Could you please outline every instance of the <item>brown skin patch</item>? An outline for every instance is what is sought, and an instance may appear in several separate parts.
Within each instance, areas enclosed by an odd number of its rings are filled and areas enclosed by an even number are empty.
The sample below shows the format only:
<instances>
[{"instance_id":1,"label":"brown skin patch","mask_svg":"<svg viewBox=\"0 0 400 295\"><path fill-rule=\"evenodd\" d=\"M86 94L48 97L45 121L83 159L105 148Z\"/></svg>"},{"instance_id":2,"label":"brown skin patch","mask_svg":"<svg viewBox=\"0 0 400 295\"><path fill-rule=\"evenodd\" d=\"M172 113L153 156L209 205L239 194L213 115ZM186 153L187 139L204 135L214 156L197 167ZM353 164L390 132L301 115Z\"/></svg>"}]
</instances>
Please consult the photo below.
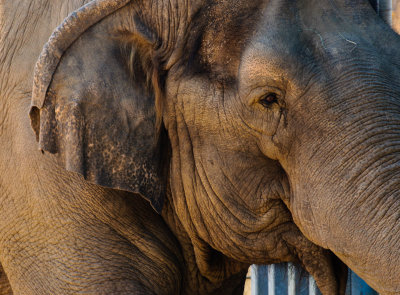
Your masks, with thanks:
<instances>
[{"instance_id":1,"label":"brown skin patch","mask_svg":"<svg viewBox=\"0 0 400 295\"><path fill-rule=\"evenodd\" d=\"M203 24L193 37L195 43L188 42L184 52L196 67L190 69L178 62L167 75L160 70L167 62L167 47L163 47L163 34L153 27L146 27L149 21L135 19L133 23L129 21L121 27L113 28L112 17L90 30L69 49L55 74L45 106L41 111L40 144L42 149L58 154L62 165L68 170L80 173L89 181L105 186L140 193L158 209L163 200L160 185L167 181L165 171L159 164L170 165L171 194L167 201L172 209L163 214L182 246L182 254L189 265L180 265L180 269L195 268L195 274L186 271L182 289L195 289L194 285L200 278L199 293L208 293L223 287L234 277L242 275L250 263L272 263L288 261L300 263L315 276L317 283L325 294L336 294L339 288L329 252L315 245L305 238L293 222L291 214L282 200L287 200L289 191L286 175L279 163L272 158L266 158L255 142L254 131L249 126L259 126L260 121L243 124L243 120L250 122L255 102L241 118L231 110L241 108L242 98L248 99L236 91L239 86L239 69L242 55L260 18L261 2L250 3L230 1L203 6L192 21ZM160 144L168 145L168 141L157 141L160 114L162 114L172 150L171 161L161 161ZM126 60L121 59L117 47L129 48ZM100 46L103 36L118 33L117 37L107 38L107 46ZM108 115L111 109L117 115L111 119ZM79 78L69 76L68 72L76 72ZM152 111L151 105L156 105L156 113ZM121 10L121 16L131 15ZM184 78L182 72L191 74ZM97 113L92 109L97 105ZM221 138L226 140L221 146ZM125 60L127 67L121 65Z\"/></svg>"},{"instance_id":2,"label":"brown skin patch","mask_svg":"<svg viewBox=\"0 0 400 295\"><path fill-rule=\"evenodd\" d=\"M266 158L256 144L256 140L260 138L258 130L262 130L261 107L254 112L258 100L254 100L252 106L243 111L243 99L248 99L247 104L251 101L246 93L240 94L236 92L240 82L239 67L244 48L248 44L251 34L240 35L245 31L253 29L260 11L255 12L254 7L235 5L227 1L220 6L209 6L198 18L207 16L209 23L198 36L198 47L194 47L194 62L173 67L167 76L166 113L163 118L172 144L171 177L172 201L174 210L193 243L197 262L203 275L214 278L216 268L220 274L227 270L218 261L209 259L214 253L221 253L238 261L249 263L273 263L287 261L300 263L317 278L318 284L325 294L336 294L339 290L343 291L343 280L340 288L338 278L346 274L336 274L331 259L332 254L313 244L304 237L293 222L291 214L282 200L288 201L289 191L286 175L277 161ZM241 15L243 21L230 28L240 10L249 13ZM250 128L261 124L257 131ZM259 2L255 7L261 8ZM222 13L227 10L233 13Z\"/></svg>"},{"instance_id":3,"label":"brown skin patch","mask_svg":"<svg viewBox=\"0 0 400 295\"><path fill-rule=\"evenodd\" d=\"M206 23L202 32L201 45L198 53L200 62L210 73L210 78L217 81L231 82L236 81L240 58L241 53L246 42L251 36L255 25L260 17L260 6L265 5L262 0L252 1L245 1L223 0L225 1L212 2L207 6L203 8L202 22Z\"/></svg>"},{"instance_id":4,"label":"brown skin patch","mask_svg":"<svg viewBox=\"0 0 400 295\"><path fill-rule=\"evenodd\" d=\"M13 127L1 128L8 135L1 148L5 169L0 180L2 197L1 261L16 292L34 290L58 293L65 289L81 291L101 289L109 291L204 294L239 291L248 264L291 261L302 264L314 276L324 295L343 292L345 272L332 253L310 241L331 249L388 294L398 286L397 197L388 193L396 190L397 182L389 175L397 175L397 165L386 166L398 153L398 96L398 54L393 48L382 46L383 40L399 44L395 35L377 19L367 1L233 1L135 1L91 28L69 47L54 75L44 108L34 114L35 128L40 130L42 149L58 155L37 152L26 116L29 103L12 102ZM161 217L137 194L121 192L117 189L139 193L159 210L165 197L165 204ZM53 259L32 261L38 249ZM367 157L362 157L356 147L374 147ZM91 182L112 188L108 189L86 182L78 174L67 172L63 168L80 173ZM375 145L382 125L385 129L383 144ZM384 210L377 212L374 192L378 194ZM120 49L132 46L125 60ZM369 237L379 237L383 243L370 243ZM135 24L135 16L143 23L144 31ZM26 258L30 263L22 272L20 266ZM368 226L368 216L375 216L372 226ZM164 277L153 286L154 277ZM376 115L378 123L366 119ZM128 36L121 42L121 31ZM24 53L35 52L26 46ZM371 254L364 246L371 245ZM11 73L17 78L19 70Z\"/></svg>"}]
</instances>

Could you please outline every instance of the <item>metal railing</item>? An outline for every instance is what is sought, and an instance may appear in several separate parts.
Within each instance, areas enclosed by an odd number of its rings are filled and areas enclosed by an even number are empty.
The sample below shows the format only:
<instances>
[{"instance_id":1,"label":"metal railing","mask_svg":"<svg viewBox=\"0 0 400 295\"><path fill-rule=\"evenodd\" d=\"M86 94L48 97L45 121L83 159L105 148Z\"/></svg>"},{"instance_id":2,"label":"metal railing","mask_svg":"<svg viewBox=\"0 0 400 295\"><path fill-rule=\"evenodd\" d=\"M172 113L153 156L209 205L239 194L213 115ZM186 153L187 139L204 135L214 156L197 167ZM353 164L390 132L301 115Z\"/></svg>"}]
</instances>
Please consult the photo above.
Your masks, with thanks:
<instances>
[{"instance_id":1,"label":"metal railing","mask_svg":"<svg viewBox=\"0 0 400 295\"><path fill-rule=\"evenodd\" d=\"M278 264L266 266L251 265L251 295L319 295L321 294L317 287L314 279L304 271L298 267L290 263L285 264ZM378 294L353 272L349 271L347 286L346 291L346 295L376 295Z\"/></svg>"},{"instance_id":2,"label":"metal railing","mask_svg":"<svg viewBox=\"0 0 400 295\"><path fill-rule=\"evenodd\" d=\"M375 9L378 15L382 17L383 21L384 19L390 26L392 23L392 0L370 0L371 3Z\"/></svg>"}]
</instances>

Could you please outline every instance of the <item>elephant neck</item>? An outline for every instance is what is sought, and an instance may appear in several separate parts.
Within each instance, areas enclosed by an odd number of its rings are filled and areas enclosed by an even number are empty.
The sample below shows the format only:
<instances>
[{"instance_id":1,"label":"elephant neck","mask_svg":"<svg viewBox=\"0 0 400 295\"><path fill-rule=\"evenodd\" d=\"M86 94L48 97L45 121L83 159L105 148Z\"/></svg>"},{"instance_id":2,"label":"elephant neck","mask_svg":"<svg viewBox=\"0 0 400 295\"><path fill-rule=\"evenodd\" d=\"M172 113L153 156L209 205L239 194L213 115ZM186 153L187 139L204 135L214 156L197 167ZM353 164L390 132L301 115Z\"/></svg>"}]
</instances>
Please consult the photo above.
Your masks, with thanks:
<instances>
[{"instance_id":1,"label":"elephant neck","mask_svg":"<svg viewBox=\"0 0 400 295\"><path fill-rule=\"evenodd\" d=\"M219 292L233 294L242 294L246 275L249 265L230 259L214 249L209 245L198 237L195 232L188 232L176 213L170 188L168 185L166 199L162 213L162 216L180 244L185 263L183 271L184 275L182 290L182 294L221 294Z\"/></svg>"}]
</instances>

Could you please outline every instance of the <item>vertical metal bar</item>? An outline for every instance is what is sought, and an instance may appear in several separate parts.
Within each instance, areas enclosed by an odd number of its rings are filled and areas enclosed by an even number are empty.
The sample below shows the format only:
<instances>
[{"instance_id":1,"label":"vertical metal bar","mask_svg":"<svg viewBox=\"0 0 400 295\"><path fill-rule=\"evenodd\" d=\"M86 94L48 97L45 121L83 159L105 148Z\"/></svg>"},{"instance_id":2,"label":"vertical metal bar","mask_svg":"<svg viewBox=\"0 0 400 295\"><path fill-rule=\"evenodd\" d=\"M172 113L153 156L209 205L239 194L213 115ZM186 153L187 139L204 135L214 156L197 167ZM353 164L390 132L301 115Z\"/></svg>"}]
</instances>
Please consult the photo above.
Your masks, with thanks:
<instances>
[{"instance_id":1,"label":"vertical metal bar","mask_svg":"<svg viewBox=\"0 0 400 295\"><path fill-rule=\"evenodd\" d=\"M268 268L268 295L275 295L275 265L269 265Z\"/></svg>"},{"instance_id":2,"label":"vertical metal bar","mask_svg":"<svg viewBox=\"0 0 400 295\"><path fill-rule=\"evenodd\" d=\"M253 265L251 269L251 295L266 295L268 294L269 282L269 266L265 265Z\"/></svg>"},{"instance_id":3,"label":"vertical metal bar","mask_svg":"<svg viewBox=\"0 0 400 295\"><path fill-rule=\"evenodd\" d=\"M378 2L378 13L387 24L392 25L392 0L377 0Z\"/></svg>"},{"instance_id":4,"label":"vertical metal bar","mask_svg":"<svg viewBox=\"0 0 400 295\"><path fill-rule=\"evenodd\" d=\"M256 265L251 265L250 271L251 275L251 295L258 295L259 291L258 290L258 279L259 281L258 272L257 273L258 266Z\"/></svg>"},{"instance_id":5,"label":"vertical metal bar","mask_svg":"<svg viewBox=\"0 0 400 295\"><path fill-rule=\"evenodd\" d=\"M387 24L392 25L392 10L393 12L392 5L392 0L370 0L371 5L373 6L377 13Z\"/></svg>"},{"instance_id":6,"label":"vertical metal bar","mask_svg":"<svg viewBox=\"0 0 400 295\"><path fill-rule=\"evenodd\" d=\"M296 295L296 271L295 267L292 263L288 263L287 266L288 284L288 295Z\"/></svg>"},{"instance_id":7,"label":"vertical metal bar","mask_svg":"<svg viewBox=\"0 0 400 295\"><path fill-rule=\"evenodd\" d=\"M309 295L317 295L317 287L316 283L314 279L310 274L309 277Z\"/></svg>"}]
</instances>

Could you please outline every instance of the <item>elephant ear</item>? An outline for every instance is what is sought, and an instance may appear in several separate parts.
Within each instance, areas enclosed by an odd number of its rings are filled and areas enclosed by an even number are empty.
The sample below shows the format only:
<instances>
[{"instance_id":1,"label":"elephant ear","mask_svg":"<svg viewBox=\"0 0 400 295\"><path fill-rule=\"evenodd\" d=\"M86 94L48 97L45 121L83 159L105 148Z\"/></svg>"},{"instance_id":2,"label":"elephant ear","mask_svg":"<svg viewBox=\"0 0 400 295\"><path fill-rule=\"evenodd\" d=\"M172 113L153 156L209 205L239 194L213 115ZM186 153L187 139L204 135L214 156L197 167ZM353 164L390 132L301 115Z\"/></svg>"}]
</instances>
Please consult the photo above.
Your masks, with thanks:
<instances>
[{"instance_id":1,"label":"elephant ear","mask_svg":"<svg viewBox=\"0 0 400 295\"><path fill-rule=\"evenodd\" d=\"M93 24L83 31L78 23L76 35L71 33L71 29L79 22L86 24L89 22L81 19L92 15L87 7L84 16L74 13L57 29L43 51L36 68L30 117L41 150L56 154L60 164L67 170L81 174L87 181L106 187L138 193L148 200L156 211L161 212L166 184L166 178L161 149L166 150L163 146L157 126L156 103L154 87L150 80L155 70L151 56L154 45L151 34L141 25L137 25L123 38L129 41L126 45L114 34L115 19L110 19L110 10L103 14L103 20L99 15L99 6L94 5L98 17L92 20ZM126 56L121 48L128 48ZM114 6L114 10L121 8Z\"/></svg>"}]
</instances>

